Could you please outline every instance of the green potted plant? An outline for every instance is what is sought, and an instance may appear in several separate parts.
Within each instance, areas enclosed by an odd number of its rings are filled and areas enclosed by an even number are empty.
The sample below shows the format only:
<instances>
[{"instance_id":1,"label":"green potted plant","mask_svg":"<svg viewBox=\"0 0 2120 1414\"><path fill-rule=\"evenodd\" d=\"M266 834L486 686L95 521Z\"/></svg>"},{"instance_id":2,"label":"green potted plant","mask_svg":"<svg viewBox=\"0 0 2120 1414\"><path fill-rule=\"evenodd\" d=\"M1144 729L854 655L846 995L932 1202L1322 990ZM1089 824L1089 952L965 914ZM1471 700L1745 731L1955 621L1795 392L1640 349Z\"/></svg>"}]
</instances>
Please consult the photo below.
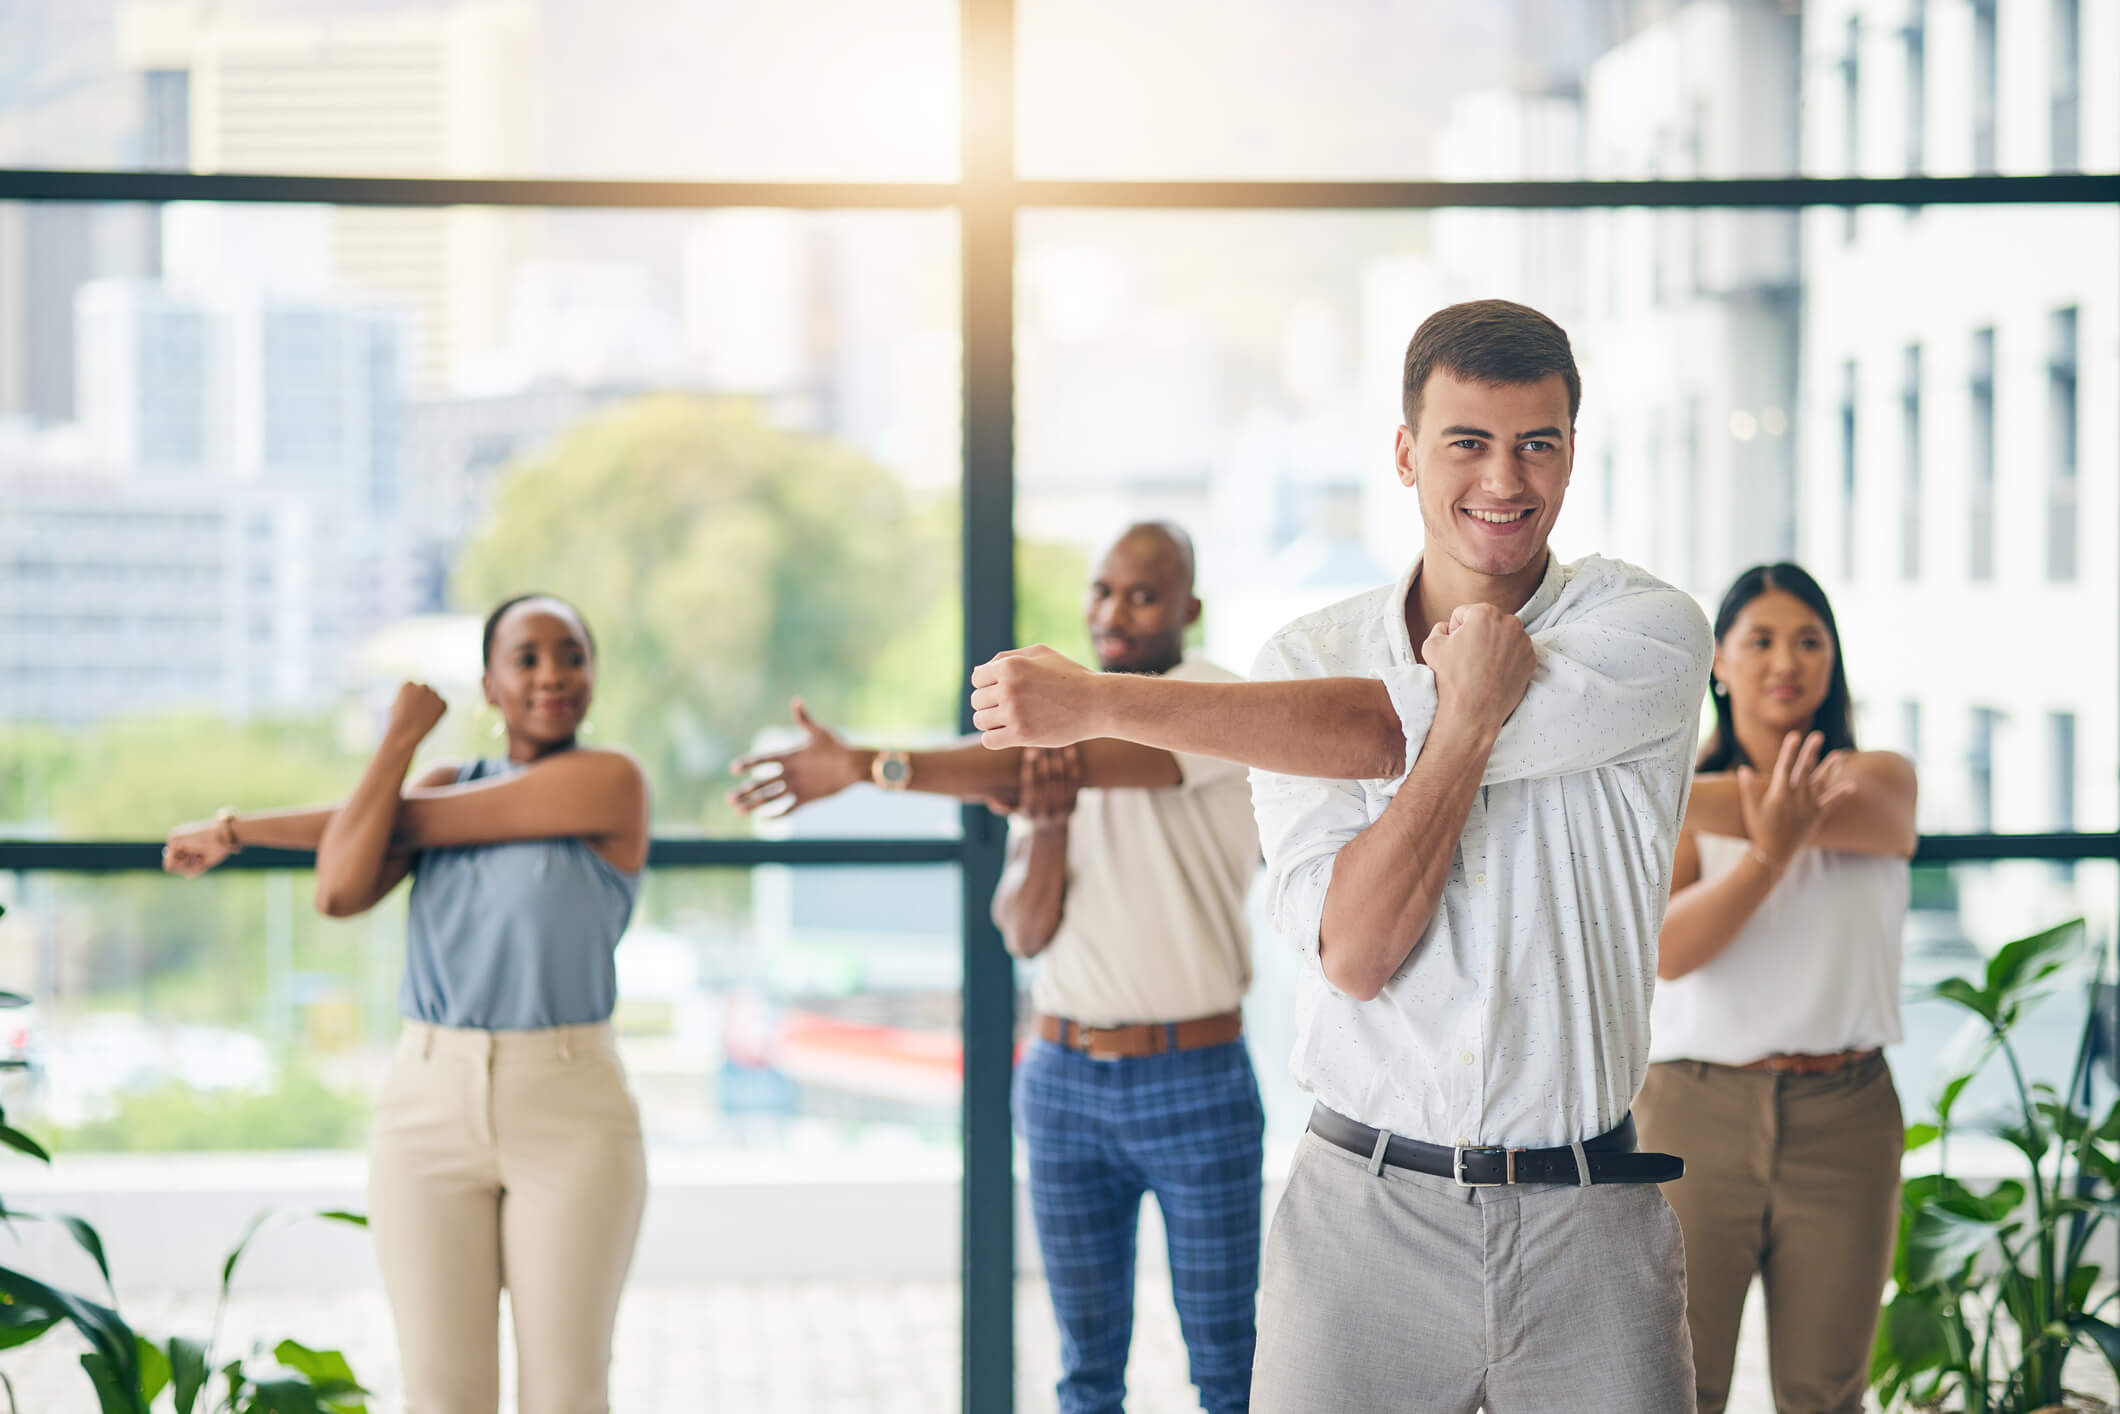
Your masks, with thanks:
<instances>
[{"instance_id":1,"label":"green potted plant","mask_svg":"<svg viewBox=\"0 0 2120 1414\"><path fill-rule=\"evenodd\" d=\"M2093 1115L2074 1084L2066 1096L2049 1085L2026 1082L2013 1037L2032 1004L2069 978L2080 978L2090 948L2082 919L2009 943L1990 960L1981 979L1948 978L1925 995L1966 1011L1977 1038L1969 1062L1941 1086L1934 1120L1908 1127L1907 1150L1936 1149L1935 1171L1905 1181L1892 1287L1879 1325L1870 1380L1883 1408L1987 1414L2039 1414L2059 1410L2105 1410L2111 1407L2066 1389L2065 1366L2077 1351L2103 1357L2120 1376L2120 1329L2107 1318L2116 1294L2100 1288L2104 1272L2088 1260L2090 1238L2120 1209L2120 1103L2101 1116ZM2015 1104L2006 1119L1987 1127L2024 1157L2023 1173L1980 1188L1951 1174L1949 1160L1954 1108L1971 1081L1999 1058L2009 1076ZM2080 1038L2073 1075L2084 1073L2096 1012Z\"/></svg>"},{"instance_id":2,"label":"green potted plant","mask_svg":"<svg viewBox=\"0 0 2120 1414\"><path fill-rule=\"evenodd\" d=\"M246 1249L263 1228L287 1215L269 1212L255 1218L223 1265L213 1327L205 1340L173 1335L160 1344L134 1331L119 1313L102 1240L92 1225L75 1216L14 1211L0 1197L0 1224L32 1219L60 1224L92 1259L103 1281L102 1301L65 1290L0 1264L0 1352L27 1344L64 1322L78 1331L89 1347L79 1359L97 1397L99 1414L148 1414L162 1406L181 1414L366 1414L365 1393L340 1352L313 1350L289 1339L268 1348L261 1342L215 1366L219 1327L236 1269ZM47 1165L51 1157L37 1140L8 1124L0 1108L0 1146ZM5 1397L7 1414L19 1414L11 1382L0 1371L0 1397ZM316 1216L365 1227L364 1216L332 1210ZM26 1007L29 998L0 990L0 1010ZM26 1060L0 1058L0 1071L23 1070Z\"/></svg>"}]
</instances>

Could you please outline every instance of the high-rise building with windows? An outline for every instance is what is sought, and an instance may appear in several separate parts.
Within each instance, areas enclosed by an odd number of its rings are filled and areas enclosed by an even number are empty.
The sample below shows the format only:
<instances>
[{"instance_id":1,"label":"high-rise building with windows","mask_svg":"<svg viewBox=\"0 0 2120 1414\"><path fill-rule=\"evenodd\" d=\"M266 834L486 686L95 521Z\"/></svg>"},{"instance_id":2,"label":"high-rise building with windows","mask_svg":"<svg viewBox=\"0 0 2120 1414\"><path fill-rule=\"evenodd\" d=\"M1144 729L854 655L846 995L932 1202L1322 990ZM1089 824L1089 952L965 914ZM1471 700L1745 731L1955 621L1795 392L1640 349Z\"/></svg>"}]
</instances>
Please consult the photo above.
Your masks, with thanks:
<instances>
[{"instance_id":1,"label":"high-rise building with windows","mask_svg":"<svg viewBox=\"0 0 2120 1414\"><path fill-rule=\"evenodd\" d=\"M288 490L325 510L391 519L405 507L405 317L394 306L242 291L224 294L194 293L147 281L108 280L85 285L78 298L80 420L104 462L150 479L204 479Z\"/></svg>"},{"instance_id":2,"label":"high-rise building with windows","mask_svg":"<svg viewBox=\"0 0 2120 1414\"><path fill-rule=\"evenodd\" d=\"M430 8L326 9L274 13L181 0L138 0L121 8L116 36L122 61L148 84L149 135L165 164L215 172L328 173L417 177L508 171L527 126L520 123L534 19L526 5L497 0ZM416 311L413 376L419 389L439 392L463 362L490 350L502 336L505 221L491 210L336 208L327 216L333 285L348 292L394 298Z\"/></svg>"},{"instance_id":3,"label":"high-rise building with windows","mask_svg":"<svg viewBox=\"0 0 2120 1414\"><path fill-rule=\"evenodd\" d=\"M1932 830L2108 829L2120 813L2115 787L2120 728L2112 697L2120 660L2120 405L2083 391L2120 385L2120 217L2105 204L2078 208L1872 207L1803 217L1804 323L1799 464L1799 550L1835 599L1868 744L1914 751L1923 765L1923 827ZM2120 48L2120 0L1829 0L1804 6L1804 150L1809 172L1897 175L1915 151L1931 174L2120 168L2120 91L2082 83L2080 54Z\"/></svg>"}]
</instances>

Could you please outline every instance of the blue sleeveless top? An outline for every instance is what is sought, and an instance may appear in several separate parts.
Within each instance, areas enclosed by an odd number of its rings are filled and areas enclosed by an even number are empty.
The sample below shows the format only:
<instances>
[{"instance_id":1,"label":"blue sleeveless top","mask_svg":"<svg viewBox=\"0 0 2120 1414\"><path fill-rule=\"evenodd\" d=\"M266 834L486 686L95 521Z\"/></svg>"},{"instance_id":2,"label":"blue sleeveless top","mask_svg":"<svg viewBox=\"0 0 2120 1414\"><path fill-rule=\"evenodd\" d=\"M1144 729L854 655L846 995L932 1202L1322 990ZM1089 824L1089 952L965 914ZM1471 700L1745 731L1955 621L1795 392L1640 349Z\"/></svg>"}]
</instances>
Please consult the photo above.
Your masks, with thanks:
<instances>
[{"instance_id":1,"label":"blue sleeveless top","mask_svg":"<svg viewBox=\"0 0 2120 1414\"><path fill-rule=\"evenodd\" d=\"M402 1016L437 1025L495 1030L522 1030L607 1021L616 1005L615 947L629 920L641 875L619 870L578 837L420 851L416 857L407 923L407 954L399 998ZM475 761L458 773L458 783L511 774L526 767L504 759Z\"/></svg>"}]
</instances>

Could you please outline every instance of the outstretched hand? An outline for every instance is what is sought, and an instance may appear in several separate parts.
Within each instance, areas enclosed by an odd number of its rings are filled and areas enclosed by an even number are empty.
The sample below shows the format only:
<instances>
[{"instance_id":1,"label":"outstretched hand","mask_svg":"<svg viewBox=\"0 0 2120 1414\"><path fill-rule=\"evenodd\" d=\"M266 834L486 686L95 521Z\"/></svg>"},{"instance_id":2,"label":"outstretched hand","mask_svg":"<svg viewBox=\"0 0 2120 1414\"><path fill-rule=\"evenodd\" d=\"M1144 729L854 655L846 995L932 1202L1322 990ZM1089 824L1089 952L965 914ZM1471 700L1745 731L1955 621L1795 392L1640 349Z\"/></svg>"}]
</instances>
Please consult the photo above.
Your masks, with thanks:
<instances>
[{"instance_id":1,"label":"outstretched hand","mask_svg":"<svg viewBox=\"0 0 2120 1414\"><path fill-rule=\"evenodd\" d=\"M221 863L237 849L226 821L218 817L180 825L171 831L163 851L162 866L166 872L189 878L197 878Z\"/></svg>"},{"instance_id":2,"label":"outstretched hand","mask_svg":"<svg viewBox=\"0 0 2120 1414\"><path fill-rule=\"evenodd\" d=\"M806 732L805 744L788 750L747 755L731 763L732 775L749 776L768 767L777 768L775 773L757 777L727 796L728 804L746 815L777 802L785 802L781 815L834 794L864 779L858 753L836 734L812 719L800 697L792 702L792 719Z\"/></svg>"},{"instance_id":3,"label":"outstretched hand","mask_svg":"<svg viewBox=\"0 0 2120 1414\"><path fill-rule=\"evenodd\" d=\"M1776 867L1782 867L1814 838L1836 804L1857 790L1856 782L1844 773L1845 752L1822 755L1823 735L1815 731L1807 735L1792 731L1786 734L1772 771L1764 777L1747 764L1736 771L1741 817L1751 843Z\"/></svg>"},{"instance_id":4,"label":"outstretched hand","mask_svg":"<svg viewBox=\"0 0 2120 1414\"><path fill-rule=\"evenodd\" d=\"M1094 719L1098 675L1047 646L1037 645L1002 653L976 669L972 676L973 725L981 731L983 744L992 749L1015 747L1064 747L1101 734Z\"/></svg>"}]
</instances>

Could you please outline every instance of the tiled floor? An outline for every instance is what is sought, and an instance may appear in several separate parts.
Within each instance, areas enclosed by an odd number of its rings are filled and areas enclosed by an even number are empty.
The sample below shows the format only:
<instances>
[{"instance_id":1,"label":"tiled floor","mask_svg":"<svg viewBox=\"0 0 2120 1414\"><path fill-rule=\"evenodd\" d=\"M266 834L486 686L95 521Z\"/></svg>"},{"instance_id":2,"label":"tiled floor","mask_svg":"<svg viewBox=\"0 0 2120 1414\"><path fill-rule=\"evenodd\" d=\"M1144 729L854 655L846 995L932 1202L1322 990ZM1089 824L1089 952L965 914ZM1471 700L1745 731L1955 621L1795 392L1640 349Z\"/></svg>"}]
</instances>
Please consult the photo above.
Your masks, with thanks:
<instances>
[{"instance_id":1,"label":"tiled floor","mask_svg":"<svg viewBox=\"0 0 2120 1414\"><path fill-rule=\"evenodd\" d=\"M623 1309L614 1368L613 1409L620 1414L707 1414L949 1414L957 1405L956 1289L948 1283L813 1281L635 1288ZM378 1292L340 1294L239 1293L227 1315L222 1348L237 1348L255 1338L293 1338L345 1350L356 1372L376 1391L373 1414L399 1414L388 1315ZM1130 1376L1129 1414L1196 1414L1168 1288L1144 1273ZM0 1356L22 1414L88 1414L94 1407L72 1340L51 1337ZM1052 1414L1057 1351L1042 1285L1033 1279L1018 1290L1018 1412ZM211 1296L147 1297L127 1301L126 1313L145 1333L202 1332L212 1316ZM1729 1414L1773 1414L1766 1387L1764 1343L1756 1298L1740 1353L1739 1388ZM2070 1368L2087 1379L2104 1374L2085 1359Z\"/></svg>"}]
</instances>

